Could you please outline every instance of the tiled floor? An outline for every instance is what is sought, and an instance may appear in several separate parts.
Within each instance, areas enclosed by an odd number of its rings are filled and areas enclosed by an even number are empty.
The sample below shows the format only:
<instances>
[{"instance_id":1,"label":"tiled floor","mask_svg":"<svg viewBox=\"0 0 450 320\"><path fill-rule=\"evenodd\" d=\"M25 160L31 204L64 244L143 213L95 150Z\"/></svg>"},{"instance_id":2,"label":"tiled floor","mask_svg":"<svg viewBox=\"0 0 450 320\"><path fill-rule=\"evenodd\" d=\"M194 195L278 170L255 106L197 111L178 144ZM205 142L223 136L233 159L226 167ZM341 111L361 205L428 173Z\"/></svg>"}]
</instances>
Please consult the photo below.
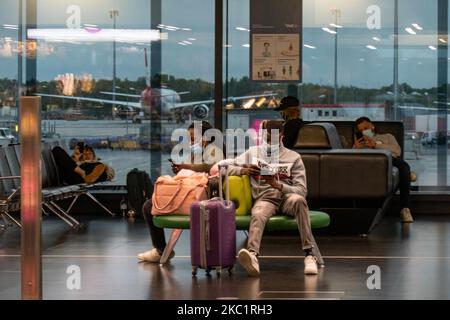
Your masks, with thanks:
<instances>
[{"instance_id":1,"label":"tiled floor","mask_svg":"<svg viewBox=\"0 0 450 320\"><path fill-rule=\"evenodd\" d=\"M263 240L260 264L262 274L260 278L249 278L238 265L233 276L223 275L219 279L214 272L209 278L201 270L197 277L192 277L189 253L189 232L184 232L175 248L176 256L167 267L137 262L136 254L149 249L150 245L147 230L142 220L131 222L125 219L104 217L80 218L86 225L86 229L75 231L71 230L59 220L46 217L43 224L43 299L146 299L290 299L450 299L450 216L420 216L411 226L404 226L394 217L388 217L366 238L355 236L319 236L317 241L325 258L326 265L317 276L304 276L303 271L303 259L299 244L299 238L295 235L266 235ZM16 228L9 228L0 232L0 299L20 299L20 231ZM81 288L70 290L67 283L71 276L67 271L70 266L78 266L81 274ZM379 266L381 289L369 289L368 285L376 283L372 274L367 272L369 266ZM242 247L246 239L244 232L238 232L238 246Z\"/></svg>"}]
</instances>

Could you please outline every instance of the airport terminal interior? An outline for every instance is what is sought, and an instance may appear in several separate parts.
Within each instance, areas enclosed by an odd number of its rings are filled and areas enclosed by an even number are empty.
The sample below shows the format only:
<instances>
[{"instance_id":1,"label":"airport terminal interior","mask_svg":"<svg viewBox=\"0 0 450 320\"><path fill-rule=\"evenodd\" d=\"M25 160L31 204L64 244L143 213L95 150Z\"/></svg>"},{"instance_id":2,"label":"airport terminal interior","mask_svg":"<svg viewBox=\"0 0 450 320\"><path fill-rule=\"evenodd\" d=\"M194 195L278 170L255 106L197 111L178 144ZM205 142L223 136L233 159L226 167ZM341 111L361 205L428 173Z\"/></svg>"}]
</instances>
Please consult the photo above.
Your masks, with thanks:
<instances>
[{"instance_id":1,"label":"airport terminal interior","mask_svg":"<svg viewBox=\"0 0 450 320\"><path fill-rule=\"evenodd\" d=\"M450 9L448 0L74 0L2 0L0 4L0 300L407 300L450 300L450 212L449 29Z\"/></svg>"}]
</instances>

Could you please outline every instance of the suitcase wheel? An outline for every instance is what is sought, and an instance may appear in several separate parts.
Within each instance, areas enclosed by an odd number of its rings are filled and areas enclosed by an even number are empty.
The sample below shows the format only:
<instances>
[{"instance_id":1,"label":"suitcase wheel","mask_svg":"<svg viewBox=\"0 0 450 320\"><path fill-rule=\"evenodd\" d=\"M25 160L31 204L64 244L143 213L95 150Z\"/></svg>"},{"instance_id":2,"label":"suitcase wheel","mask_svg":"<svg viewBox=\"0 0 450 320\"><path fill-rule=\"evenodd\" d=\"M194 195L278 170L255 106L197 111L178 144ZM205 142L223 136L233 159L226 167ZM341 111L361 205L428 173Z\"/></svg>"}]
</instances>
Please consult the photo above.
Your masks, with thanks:
<instances>
[{"instance_id":1,"label":"suitcase wheel","mask_svg":"<svg viewBox=\"0 0 450 320\"><path fill-rule=\"evenodd\" d=\"M232 274L234 271L234 267L230 267L226 270L228 270L228 274L231 275L232 275Z\"/></svg>"},{"instance_id":2,"label":"suitcase wheel","mask_svg":"<svg viewBox=\"0 0 450 320\"><path fill-rule=\"evenodd\" d=\"M206 270L206 275L209 276L210 276L210 273L212 269L211 267L207 267Z\"/></svg>"},{"instance_id":3,"label":"suitcase wheel","mask_svg":"<svg viewBox=\"0 0 450 320\"><path fill-rule=\"evenodd\" d=\"M219 278L220 277L222 272L222 268L220 267L216 267L216 274Z\"/></svg>"},{"instance_id":4,"label":"suitcase wheel","mask_svg":"<svg viewBox=\"0 0 450 320\"><path fill-rule=\"evenodd\" d=\"M197 271L198 267L193 266L192 269L192 275L195 276L197 275Z\"/></svg>"}]
</instances>

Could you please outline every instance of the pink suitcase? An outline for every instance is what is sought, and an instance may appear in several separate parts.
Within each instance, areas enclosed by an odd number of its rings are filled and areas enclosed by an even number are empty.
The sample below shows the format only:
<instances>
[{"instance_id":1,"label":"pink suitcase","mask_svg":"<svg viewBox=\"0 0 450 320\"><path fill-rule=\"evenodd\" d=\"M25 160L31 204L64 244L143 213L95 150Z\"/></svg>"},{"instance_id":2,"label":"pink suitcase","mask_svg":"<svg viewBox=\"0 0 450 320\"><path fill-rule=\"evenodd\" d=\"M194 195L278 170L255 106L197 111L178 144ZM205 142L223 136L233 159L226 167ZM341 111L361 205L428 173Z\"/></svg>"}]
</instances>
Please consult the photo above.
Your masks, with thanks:
<instances>
[{"instance_id":1,"label":"pink suitcase","mask_svg":"<svg viewBox=\"0 0 450 320\"><path fill-rule=\"evenodd\" d=\"M191 205L190 218L191 254L192 273L195 277L198 268L205 269L208 276L213 268L219 277L223 268L227 268L230 275L236 261L236 235L235 212L235 207L233 202L229 201L228 171L226 177L227 200L224 201L222 194L222 186L221 179L219 179L219 197L199 202L195 202Z\"/></svg>"}]
</instances>

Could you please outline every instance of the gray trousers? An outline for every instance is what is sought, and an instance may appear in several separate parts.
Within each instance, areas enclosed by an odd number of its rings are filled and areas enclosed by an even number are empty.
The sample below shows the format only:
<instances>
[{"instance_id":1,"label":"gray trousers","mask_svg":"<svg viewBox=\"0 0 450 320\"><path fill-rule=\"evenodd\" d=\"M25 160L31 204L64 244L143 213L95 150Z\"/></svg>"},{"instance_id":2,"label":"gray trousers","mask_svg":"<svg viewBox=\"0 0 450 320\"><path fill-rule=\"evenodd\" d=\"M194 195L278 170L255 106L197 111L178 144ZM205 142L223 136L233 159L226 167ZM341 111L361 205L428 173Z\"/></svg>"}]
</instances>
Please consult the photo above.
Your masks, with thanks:
<instances>
[{"instance_id":1,"label":"gray trousers","mask_svg":"<svg viewBox=\"0 0 450 320\"><path fill-rule=\"evenodd\" d=\"M269 219L278 212L280 211L285 214L295 217L298 225L303 250L311 249L319 264L323 265L324 263L321 255L312 233L309 215L309 209L305 198L297 194L282 195L281 204L278 206L272 202L265 200L264 196L256 200L251 211L252 216L249 230L249 234L247 246L248 250L259 254L260 245L265 226Z\"/></svg>"}]
</instances>

